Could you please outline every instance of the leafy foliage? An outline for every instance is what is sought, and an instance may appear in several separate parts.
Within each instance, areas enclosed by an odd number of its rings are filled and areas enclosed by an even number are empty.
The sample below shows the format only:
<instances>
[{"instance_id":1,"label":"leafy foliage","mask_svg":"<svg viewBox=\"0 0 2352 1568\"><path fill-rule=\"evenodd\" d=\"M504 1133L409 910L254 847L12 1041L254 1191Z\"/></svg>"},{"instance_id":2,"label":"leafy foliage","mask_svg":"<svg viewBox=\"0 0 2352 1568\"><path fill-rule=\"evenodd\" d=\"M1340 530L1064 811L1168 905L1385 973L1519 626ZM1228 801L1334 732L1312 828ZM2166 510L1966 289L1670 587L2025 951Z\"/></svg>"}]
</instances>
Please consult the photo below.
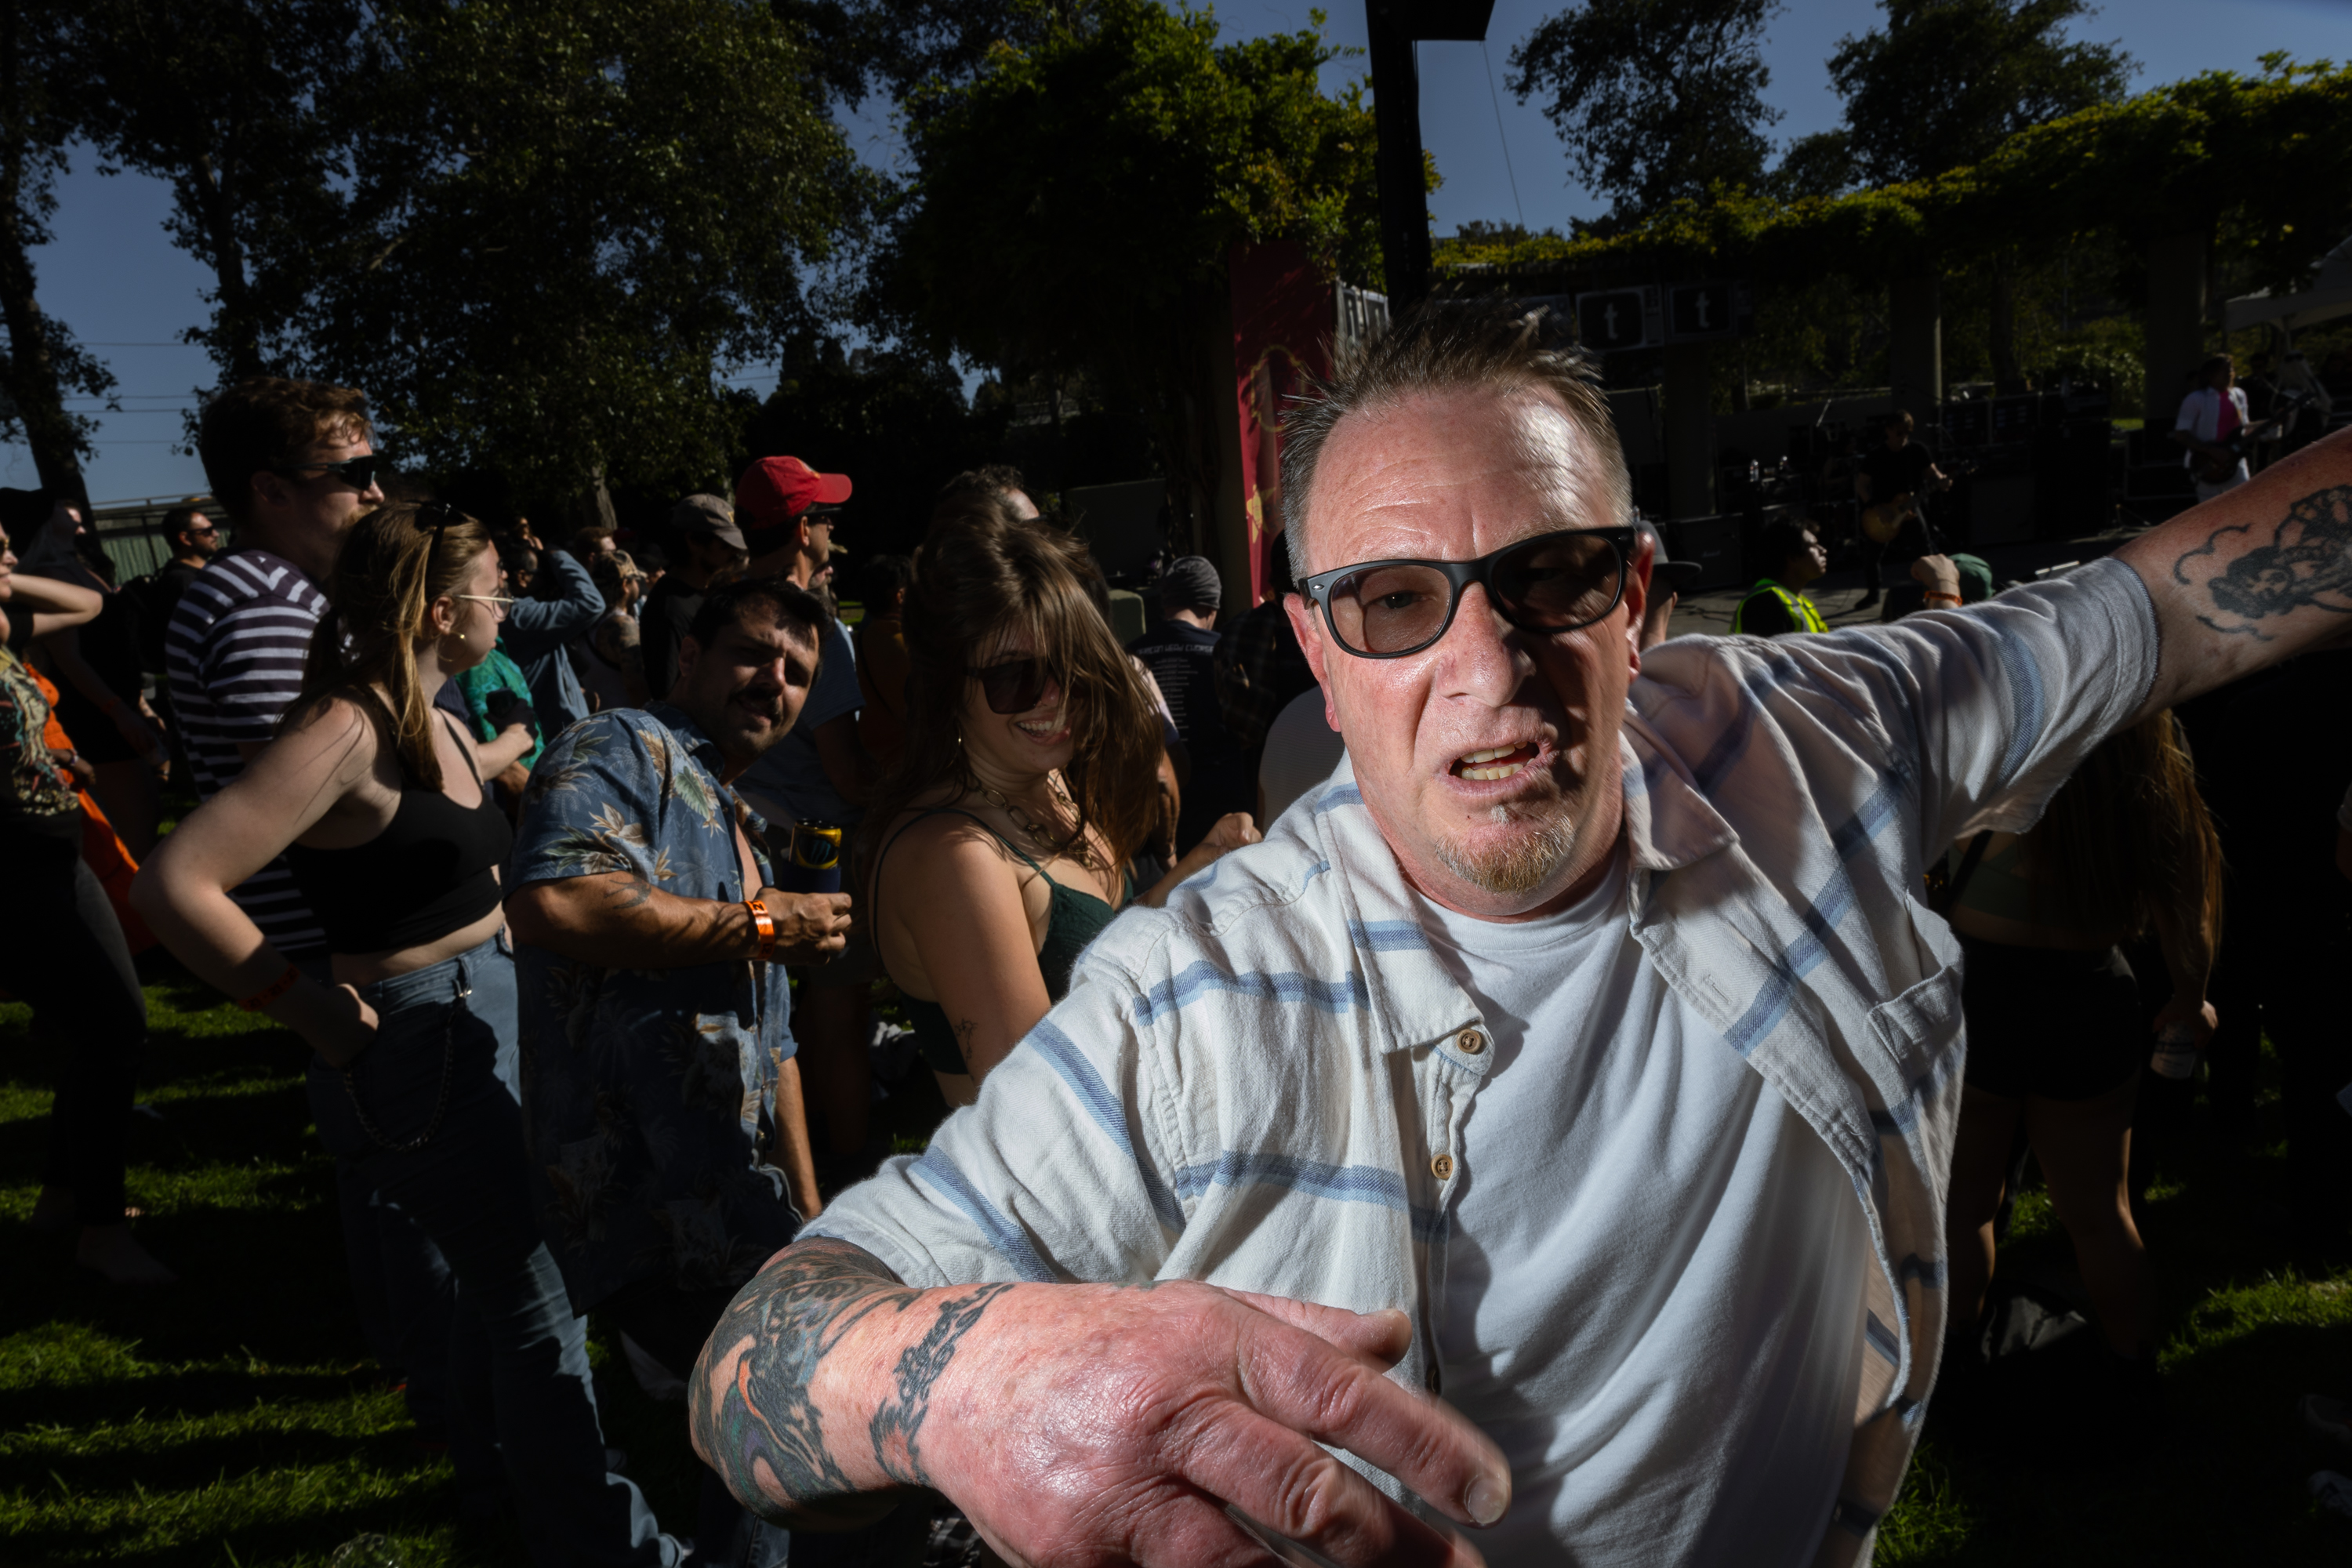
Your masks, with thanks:
<instances>
[{"instance_id":1,"label":"leafy foliage","mask_svg":"<svg viewBox=\"0 0 2352 1568\"><path fill-rule=\"evenodd\" d=\"M361 60L354 45L364 17L359 0L84 0L74 7L66 46L81 132L98 147L104 173L131 168L165 181L174 196L167 233L214 273L212 321L192 333L230 377L289 368L299 358L302 317L325 252L346 222L340 185L350 167L333 110L334 99Z\"/></svg>"},{"instance_id":2,"label":"leafy foliage","mask_svg":"<svg viewBox=\"0 0 2352 1568\"><path fill-rule=\"evenodd\" d=\"M1547 20L1510 52L1507 84L1522 103L1539 94L1548 100L1543 111L1569 146L1570 164L1582 183L1612 197L1618 219L1638 219L1677 199L1703 197L1713 184L1751 184L1760 177L1769 148L1761 130L1781 117L1761 100L1769 76L1759 53L1766 23L1782 8L1773 0L1588 0Z\"/></svg>"},{"instance_id":3,"label":"leafy foliage","mask_svg":"<svg viewBox=\"0 0 2352 1568\"><path fill-rule=\"evenodd\" d=\"M2095 10L2083 0L1881 0L1888 18L1885 31L1844 37L1828 63L1832 84L1845 100L1844 133L1861 177L1875 184L1921 179L1985 159L2006 137L2123 96L2135 62L2116 45L2066 42L2062 34L2066 24Z\"/></svg>"},{"instance_id":4,"label":"leafy foliage","mask_svg":"<svg viewBox=\"0 0 2352 1568\"><path fill-rule=\"evenodd\" d=\"M0 318L8 331L8 347L0 355L0 391L5 391L5 406L0 409L0 438L29 444L44 487L79 491L79 458L89 454L94 423L63 408L66 388L89 396L107 396L117 385L111 373L76 343L68 329L38 308L31 249L51 238L48 222L56 210L55 178L65 167L65 146L73 132L73 72L59 44L67 14L55 5L16 5L0 13Z\"/></svg>"},{"instance_id":5,"label":"leafy foliage","mask_svg":"<svg viewBox=\"0 0 2352 1568\"><path fill-rule=\"evenodd\" d=\"M1229 251L1241 242L1297 238L1328 271L1360 278L1380 275L1372 115L1357 84L1334 99L1319 90L1318 70L1339 54L1315 30L1218 46L1214 16L1141 0L1097 0L1080 23L1053 18L1033 47L997 47L973 81L919 92L908 130L914 174L869 301L870 320L927 348L1015 373L1083 374L1107 403L1148 414L1181 510L1202 503L1212 483L1202 454L1213 452L1204 353Z\"/></svg>"},{"instance_id":6,"label":"leafy foliage","mask_svg":"<svg viewBox=\"0 0 2352 1568\"><path fill-rule=\"evenodd\" d=\"M560 495L726 471L735 421L726 417L714 370L767 356L805 319L801 267L828 256L835 227L855 216L863 188L843 138L820 109L805 46L763 7L733 0L392 0L378 9L383 69L340 98L355 176L347 222L304 333L314 364L369 387L408 454L449 469L494 462L520 484Z\"/></svg>"},{"instance_id":7,"label":"leafy foliage","mask_svg":"<svg viewBox=\"0 0 2352 1568\"><path fill-rule=\"evenodd\" d=\"M1034 48L999 48L976 81L917 95L930 110L909 128L915 174L887 287L889 301L934 338L980 362L1110 371L1133 329L1218 271L1236 242L1297 237L1330 268L1358 277L1378 273L1371 114L1356 86L1336 100L1320 93L1316 72L1338 53L1313 31L1217 47L1214 16L1136 0L1103 0L1083 27L1054 22Z\"/></svg>"}]
</instances>

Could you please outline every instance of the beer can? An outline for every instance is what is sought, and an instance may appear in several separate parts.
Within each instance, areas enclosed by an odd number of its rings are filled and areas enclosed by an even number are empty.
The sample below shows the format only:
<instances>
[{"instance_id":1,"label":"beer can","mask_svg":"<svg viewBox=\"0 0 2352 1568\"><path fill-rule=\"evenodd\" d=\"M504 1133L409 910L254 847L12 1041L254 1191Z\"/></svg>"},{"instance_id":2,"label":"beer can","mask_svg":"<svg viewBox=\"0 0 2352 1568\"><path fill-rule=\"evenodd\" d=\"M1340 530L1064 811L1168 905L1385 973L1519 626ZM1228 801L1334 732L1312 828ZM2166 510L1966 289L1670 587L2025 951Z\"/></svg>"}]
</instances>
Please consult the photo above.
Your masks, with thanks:
<instances>
[{"instance_id":1,"label":"beer can","mask_svg":"<svg viewBox=\"0 0 2352 1568\"><path fill-rule=\"evenodd\" d=\"M793 825L789 862L782 886L787 892L826 893L841 891L843 868L840 861L845 832L840 826L805 819Z\"/></svg>"}]
</instances>

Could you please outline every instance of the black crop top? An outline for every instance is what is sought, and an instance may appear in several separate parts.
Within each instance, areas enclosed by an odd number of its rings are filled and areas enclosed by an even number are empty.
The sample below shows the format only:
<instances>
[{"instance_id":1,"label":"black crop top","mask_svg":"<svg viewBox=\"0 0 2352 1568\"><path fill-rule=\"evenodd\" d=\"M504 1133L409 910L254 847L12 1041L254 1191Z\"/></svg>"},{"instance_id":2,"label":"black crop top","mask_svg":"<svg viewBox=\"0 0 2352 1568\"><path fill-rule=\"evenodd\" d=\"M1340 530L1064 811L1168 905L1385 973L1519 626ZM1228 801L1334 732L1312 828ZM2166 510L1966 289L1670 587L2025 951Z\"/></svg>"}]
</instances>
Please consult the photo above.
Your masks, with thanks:
<instances>
[{"instance_id":1,"label":"black crop top","mask_svg":"<svg viewBox=\"0 0 2352 1568\"><path fill-rule=\"evenodd\" d=\"M318 918L332 953L364 954L422 946L465 928L497 909L502 894L494 872L512 850L512 828L476 772L483 801L473 810L459 806L439 789L425 787L408 778L403 764L404 785L395 816L381 834L362 845L335 850L290 846L286 858L303 897Z\"/></svg>"}]
</instances>

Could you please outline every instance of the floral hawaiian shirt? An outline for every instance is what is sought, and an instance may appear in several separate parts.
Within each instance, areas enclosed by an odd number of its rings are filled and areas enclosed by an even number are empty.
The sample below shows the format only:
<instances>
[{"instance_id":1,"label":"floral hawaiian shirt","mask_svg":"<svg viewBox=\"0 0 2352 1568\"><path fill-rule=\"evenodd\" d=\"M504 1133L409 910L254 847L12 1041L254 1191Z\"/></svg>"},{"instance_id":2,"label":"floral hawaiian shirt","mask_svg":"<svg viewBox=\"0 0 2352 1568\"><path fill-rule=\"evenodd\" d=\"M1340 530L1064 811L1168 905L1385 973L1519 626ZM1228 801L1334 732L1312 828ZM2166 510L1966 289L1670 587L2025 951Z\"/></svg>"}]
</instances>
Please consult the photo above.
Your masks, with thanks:
<instances>
[{"instance_id":1,"label":"floral hawaiian shirt","mask_svg":"<svg viewBox=\"0 0 2352 1568\"><path fill-rule=\"evenodd\" d=\"M762 1154L762 1121L772 1128L778 1064L794 1052L782 967L741 960L677 968L606 967L520 945L521 1101L542 1226L576 1311L586 1311L624 1285L656 1277L690 1291L740 1284L798 1229L782 1174ZM612 709L572 725L551 743L533 773L506 886L630 870L669 895L735 902L747 899L733 834L737 798L718 778L718 750L680 710L657 702L648 710Z\"/></svg>"}]
</instances>

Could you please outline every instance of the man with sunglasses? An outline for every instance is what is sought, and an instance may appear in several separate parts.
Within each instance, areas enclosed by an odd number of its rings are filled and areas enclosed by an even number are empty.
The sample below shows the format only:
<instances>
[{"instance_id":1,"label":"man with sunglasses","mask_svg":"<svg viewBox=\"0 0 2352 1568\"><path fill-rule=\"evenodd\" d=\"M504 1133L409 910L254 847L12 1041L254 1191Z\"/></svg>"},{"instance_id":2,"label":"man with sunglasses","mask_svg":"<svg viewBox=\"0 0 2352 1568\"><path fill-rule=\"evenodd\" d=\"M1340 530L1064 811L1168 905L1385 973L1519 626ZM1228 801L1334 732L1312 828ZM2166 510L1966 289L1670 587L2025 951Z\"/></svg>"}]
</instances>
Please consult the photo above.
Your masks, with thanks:
<instances>
[{"instance_id":1,"label":"man with sunglasses","mask_svg":"<svg viewBox=\"0 0 2352 1568\"><path fill-rule=\"evenodd\" d=\"M2026 829L2083 755L2123 724L2338 633L2352 606L2352 436L2324 443L2079 572L1975 605L1798 639L1685 638L1638 651L1654 561L1629 526L1629 482L1605 406L1577 364L1506 310L1452 304L1401 320L1286 430L1285 507L1303 589L1290 609L1349 760L1259 844L1102 933L1080 961L1073 988L917 1159L889 1163L762 1269L713 1336L691 1390L697 1445L743 1497L804 1529L874 1517L905 1487L940 1489L1017 1561L1237 1562L1277 1534L1342 1564L1850 1563L1863 1559L1908 1465L1944 1335L1943 1198L1963 1061L1958 942L1917 898L1924 864L1979 828Z\"/></svg>"},{"instance_id":2,"label":"man with sunglasses","mask_svg":"<svg viewBox=\"0 0 2352 1568\"><path fill-rule=\"evenodd\" d=\"M164 659L173 712L198 796L206 800L227 785L274 736L279 717L299 694L311 635L327 605L321 591L346 533L362 513L384 501L377 475L389 470L375 448L364 393L320 382L262 376L223 389L205 403L197 447L214 497L236 531L236 548L216 555L187 582L164 637ZM413 1220L378 1204L372 1190L339 1161L339 1199L354 1300L371 1351L386 1369L405 1374L408 1410L422 1433L437 1436L446 1427L448 1325L454 1300L446 1262ZM232 891L236 901L279 950L323 980L327 957L322 931L280 858Z\"/></svg>"}]
</instances>

